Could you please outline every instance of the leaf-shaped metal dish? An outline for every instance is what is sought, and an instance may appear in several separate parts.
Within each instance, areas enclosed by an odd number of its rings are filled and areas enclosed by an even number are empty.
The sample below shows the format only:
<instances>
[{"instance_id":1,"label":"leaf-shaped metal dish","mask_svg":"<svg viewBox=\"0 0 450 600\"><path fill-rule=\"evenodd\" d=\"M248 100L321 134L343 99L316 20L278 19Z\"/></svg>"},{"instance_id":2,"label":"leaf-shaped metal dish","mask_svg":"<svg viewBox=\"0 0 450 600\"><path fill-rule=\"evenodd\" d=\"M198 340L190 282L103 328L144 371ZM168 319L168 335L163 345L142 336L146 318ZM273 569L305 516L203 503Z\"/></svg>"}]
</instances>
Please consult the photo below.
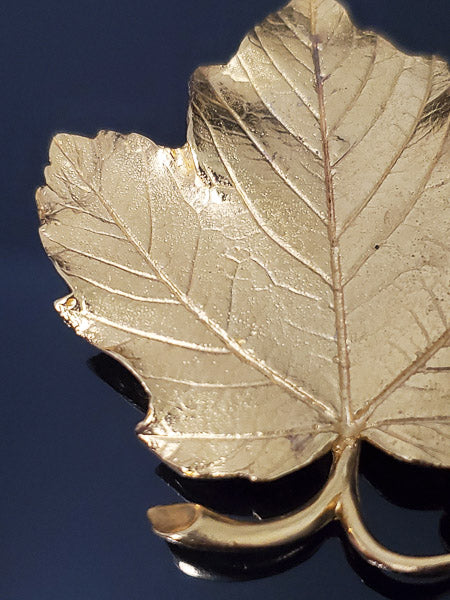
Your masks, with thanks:
<instances>
[{"instance_id":1,"label":"leaf-shaped metal dish","mask_svg":"<svg viewBox=\"0 0 450 600\"><path fill-rule=\"evenodd\" d=\"M358 514L355 490L359 440L366 439L400 459L450 468L450 439L448 291L448 68L439 58L406 55L377 34L356 30L344 8L334 0L295 0L251 31L227 66L200 68L192 79L187 145L175 150L159 147L143 136L102 132L94 139L59 134L52 143L46 186L37 192L43 244L73 293L55 304L59 313L76 332L129 367L152 397L149 413L138 429L140 438L174 469L194 477L244 476L254 480L270 480L294 471L333 448L335 463L329 483L313 504L300 513L260 524L236 522L191 504L153 509L149 514L158 533L179 543L230 548L277 544L304 536L333 518L340 518L358 550L374 563L403 572L438 572L449 568L450 557L404 558L383 549L367 533Z\"/></svg>"}]
</instances>

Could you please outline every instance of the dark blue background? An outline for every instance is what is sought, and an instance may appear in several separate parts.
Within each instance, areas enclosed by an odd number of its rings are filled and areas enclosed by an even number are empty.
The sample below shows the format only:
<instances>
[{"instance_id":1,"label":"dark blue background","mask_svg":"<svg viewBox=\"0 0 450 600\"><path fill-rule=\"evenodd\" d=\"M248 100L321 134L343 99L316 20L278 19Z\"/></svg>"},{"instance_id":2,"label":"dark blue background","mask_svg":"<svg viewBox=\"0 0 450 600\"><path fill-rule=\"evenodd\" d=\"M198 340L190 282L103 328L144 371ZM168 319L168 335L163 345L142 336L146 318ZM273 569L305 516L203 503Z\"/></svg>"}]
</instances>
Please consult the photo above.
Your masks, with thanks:
<instances>
[{"instance_id":1,"label":"dark blue background","mask_svg":"<svg viewBox=\"0 0 450 600\"><path fill-rule=\"evenodd\" d=\"M145 515L147 506L176 500L175 493L153 473L158 461L141 446L132 431L140 416L86 367L86 360L96 352L66 328L53 311L52 302L67 290L42 252L38 238L33 190L42 183L49 142L54 133L64 131L93 135L100 129L141 132L166 145L175 146L184 143L188 77L197 65L227 61L246 31L256 22L283 3L276 0L80 0L2 1L0 9L0 49L2 142L1 146L0 293L1 329L1 416L0 599L7 600L181 600L194 598L235 599L315 599L436 598L435 592L420 593L413 588L375 586L377 591L363 584L348 564L338 539L328 540L309 561L279 576L246 583L205 582L188 578L174 567L167 547L151 534ZM409 50L449 56L449 0L351 0L349 4L359 24L381 31ZM403 509L389 505L363 481L368 524L383 542L405 552L441 552L437 532L440 512ZM450 597L444 590L438 597Z\"/></svg>"}]
</instances>

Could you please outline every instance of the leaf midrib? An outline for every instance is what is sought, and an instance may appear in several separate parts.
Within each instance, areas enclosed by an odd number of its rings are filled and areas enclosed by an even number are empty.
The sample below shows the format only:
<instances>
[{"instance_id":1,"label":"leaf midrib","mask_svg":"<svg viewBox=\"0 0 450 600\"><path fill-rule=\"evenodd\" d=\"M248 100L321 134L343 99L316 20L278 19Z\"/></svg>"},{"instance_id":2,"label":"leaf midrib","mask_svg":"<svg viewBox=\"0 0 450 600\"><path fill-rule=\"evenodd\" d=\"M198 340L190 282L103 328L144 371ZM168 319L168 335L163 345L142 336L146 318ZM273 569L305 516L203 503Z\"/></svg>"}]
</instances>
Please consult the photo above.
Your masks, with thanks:
<instances>
[{"instance_id":1,"label":"leaf midrib","mask_svg":"<svg viewBox=\"0 0 450 600\"><path fill-rule=\"evenodd\" d=\"M316 85L319 101L320 125L323 147L323 160L328 210L328 228L331 253L331 265L336 323L338 354L338 361L342 411L341 418L344 426L357 425L358 431L364 428L369 418L382 403L397 389L411 377L432 358L438 350L446 345L450 337L450 333L448 329L405 369L378 394L363 405L357 413L353 414L351 406L350 363L344 292L345 284L342 271L335 211L335 204L332 169L334 165L331 164L328 143L328 131L324 96L323 77L321 73L319 42L316 32L316 13L315 0L310 0L311 22L311 50L315 67ZM413 127L408 137L397 154L389 169L385 170L370 199L381 185L403 152L414 134L415 128ZM430 65L430 70L428 83L422 106L415 121L415 126L418 123L429 96L432 82L433 64L434 57Z\"/></svg>"},{"instance_id":2,"label":"leaf midrib","mask_svg":"<svg viewBox=\"0 0 450 600\"><path fill-rule=\"evenodd\" d=\"M328 211L328 235L330 246L330 263L333 288L337 342L339 385L341 405L341 420L344 426L348 427L354 422L351 406L350 371L350 363L343 283L340 252L337 239L337 232L334 190L328 139L328 129L324 94L323 77L321 71L321 61L319 47L319 42L316 31L316 16L315 0L310 0L311 28L311 51L314 65L316 85L316 91L318 95L320 117L319 122L322 139L325 186Z\"/></svg>"}]
</instances>

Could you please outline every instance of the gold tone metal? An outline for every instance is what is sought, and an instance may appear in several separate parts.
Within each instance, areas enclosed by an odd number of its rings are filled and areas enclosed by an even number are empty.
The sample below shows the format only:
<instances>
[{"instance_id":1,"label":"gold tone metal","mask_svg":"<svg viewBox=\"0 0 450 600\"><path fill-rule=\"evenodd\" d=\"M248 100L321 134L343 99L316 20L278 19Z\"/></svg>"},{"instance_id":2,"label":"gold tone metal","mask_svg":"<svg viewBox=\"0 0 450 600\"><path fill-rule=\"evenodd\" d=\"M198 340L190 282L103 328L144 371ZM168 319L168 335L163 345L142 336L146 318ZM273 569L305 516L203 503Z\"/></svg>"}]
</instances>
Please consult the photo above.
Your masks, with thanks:
<instances>
[{"instance_id":1,"label":"gold tone metal","mask_svg":"<svg viewBox=\"0 0 450 600\"><path fill-rule=\"evenodd\" d=\"M149 509L148 516L156 533L167 541L198 549L212 548L223 551L248 550L280 545L298 541L314 533L333 520L339 520L347 533L348 538L355 550L371 564L384 570L407 575L419 575L423 577L439 577L447 574L450 567L450 555L422 557L405 556L389 551L376 541L367 530L360 516L357 487L357 474L359 458L359 443L351 442L342 450L336 453L332 471L328 482L320 494L306 507L296 512L276 518L252 522L232 519L195 504L181 504L170 506L160 506Z\"/></svg>"},{"instance_id":2,"label":"gold tone metal","mask_svg":"<svg viewBox=\"0 0 450 600\"><path fill-rule=\"evenodd\" d=\"M272 480L300 468L333 448L336 457L333 473L321 496L300 513L258 524L241 524L194 505L151 509L150 517L158 534L182 544L233 548L276 544L305 536L332 519L339 518L355 548L372 563L393 571L429 573L449 568L449 557L405 558L387 551L371 538L360 520L354 486L358 440L365 439L400 459L450 468L448 236L449 75L447 65L439 58L406 55L377 34L358 30L336 0L295 0L253 29L229 64L198 69L192 80L187 144L176 150L159 147L143 136L100 132L95 139L59 134L52 143L45 187L37 192L43 245L73 292L55 304L58 312L76 332L124 364L138 378L152 399L147 417L138 427L139 437L174 469L191 477L243 476L253 480Z\"/></svg>"}]
</instances>

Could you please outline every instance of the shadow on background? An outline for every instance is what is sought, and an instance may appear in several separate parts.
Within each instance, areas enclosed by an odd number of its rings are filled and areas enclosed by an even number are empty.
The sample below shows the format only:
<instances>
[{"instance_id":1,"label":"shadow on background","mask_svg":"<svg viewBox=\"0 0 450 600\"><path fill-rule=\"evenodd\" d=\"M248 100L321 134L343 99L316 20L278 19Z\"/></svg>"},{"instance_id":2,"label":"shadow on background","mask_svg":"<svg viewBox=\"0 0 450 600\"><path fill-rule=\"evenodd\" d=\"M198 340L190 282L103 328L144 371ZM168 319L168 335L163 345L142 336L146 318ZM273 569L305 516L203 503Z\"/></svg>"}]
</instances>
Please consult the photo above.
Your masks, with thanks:
<instances>
[{"instance_id":1,"label":"shadow on background","mask_svg":"<svg viewBox=\"0 0 450 600\"><path fill-rule=\"evenodd\" d=\"M354 552L338 524L333 523L299 545L292 545L249 552L226 553L194 550L171 544L169 546L178 568L186 574L196 578L220 580L250 580L275 575L298 565L312 556L326 540L334 536L340 537L349 563L359 576L374 590L393 600L426 600L444 598L450 591L450 578L439 582L401 581L369 565ZM332 461L330 453L306 467L272 482L253 483L243 479L201 480L184 477L163 464L158 465L157 474L181 496L188 501L198 503L223 514L260 519L274 517L300 508L309 502L323 487L328 477ZM364 442L361 455L360 474L377 494L390 503L406 509L444 511L440 524L440 533L444 547L450 547L450 471L430 468L401 462ZM137 379L124 367L108 355L102 353L89 360L89 367L104 381L123 396L141 412L146 412L148 404L147 395Z\"/></svg>"}]
</instances>

